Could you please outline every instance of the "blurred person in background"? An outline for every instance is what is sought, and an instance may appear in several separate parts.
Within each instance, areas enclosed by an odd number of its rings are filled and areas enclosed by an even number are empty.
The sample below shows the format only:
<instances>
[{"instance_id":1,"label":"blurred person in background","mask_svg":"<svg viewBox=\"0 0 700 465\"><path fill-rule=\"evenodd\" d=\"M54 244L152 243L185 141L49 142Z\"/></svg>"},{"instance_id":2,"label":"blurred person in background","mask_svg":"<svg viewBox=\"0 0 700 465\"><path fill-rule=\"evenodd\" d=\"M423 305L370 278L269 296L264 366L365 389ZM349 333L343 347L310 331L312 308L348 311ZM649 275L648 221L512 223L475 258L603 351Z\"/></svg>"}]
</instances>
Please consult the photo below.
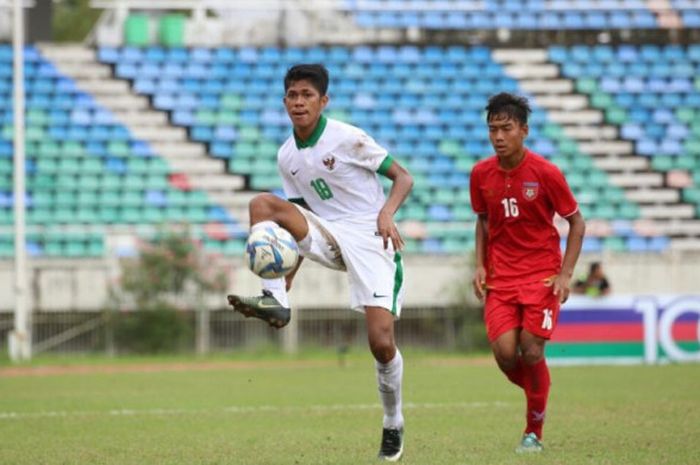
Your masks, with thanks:
<instances>
[{"instance_id":1,"label":"blurred person in background","mask_svg":"<svg viewBox=\"0 0 700 465\"><path fill-rule=\"evenodd\" d=\"M574 285L573 290L574 293L584 295L591 297L601 297L610 294L611 290L610 284L603 270L602 264L599 262L594 262L590 264L588 275L585 278L577 280Z\"/></svg>"}]
</instances>

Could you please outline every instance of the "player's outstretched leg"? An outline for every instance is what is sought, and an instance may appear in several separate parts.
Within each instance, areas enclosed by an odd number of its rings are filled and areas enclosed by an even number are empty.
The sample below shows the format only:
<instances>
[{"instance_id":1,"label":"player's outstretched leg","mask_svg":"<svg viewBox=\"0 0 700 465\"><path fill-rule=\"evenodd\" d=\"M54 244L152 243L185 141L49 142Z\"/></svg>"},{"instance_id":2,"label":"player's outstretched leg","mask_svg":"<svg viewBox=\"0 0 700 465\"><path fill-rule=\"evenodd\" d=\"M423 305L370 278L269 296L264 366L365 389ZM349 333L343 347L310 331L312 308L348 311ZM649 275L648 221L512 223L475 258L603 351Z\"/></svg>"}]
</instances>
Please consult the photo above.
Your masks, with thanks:
<instances>
[{"instance_id":1,"label":"player's outstretched leg","mask_svg":"<svg viewBox=\"0 0 700 465\"><path fill-rule=\"evenodd\" d=\"M380 460L395 462L402 457L404 449L404 422L402 411L401 389L403 370L403 357L395 345L393 329L394 321L393 315L385 309L380 307L366 307L366 318L370 348L374 356L377 375L378 387L384 411L382 436L378 456Z\"/></svg>"},{"instance_id":2,"label":"player's outstretched leg","mask_svg":"<svg viewBox=\"0 0 700 465\"><path fill-rule=\"evenodd\" d=\"M247 297L236 295L230 295L226 298L233 309L247 317L254 317L266 321L271 327L282 328L289 322L291 317L286 288L286 283L284 278L262 280L263 290L262 295ZM249 205L251 231L261 228L278 225L288 230L299 243L308 233L308 225L302 214L291 203L271 194L260 194L253 198Z\"/></svg>"}]
</instances>

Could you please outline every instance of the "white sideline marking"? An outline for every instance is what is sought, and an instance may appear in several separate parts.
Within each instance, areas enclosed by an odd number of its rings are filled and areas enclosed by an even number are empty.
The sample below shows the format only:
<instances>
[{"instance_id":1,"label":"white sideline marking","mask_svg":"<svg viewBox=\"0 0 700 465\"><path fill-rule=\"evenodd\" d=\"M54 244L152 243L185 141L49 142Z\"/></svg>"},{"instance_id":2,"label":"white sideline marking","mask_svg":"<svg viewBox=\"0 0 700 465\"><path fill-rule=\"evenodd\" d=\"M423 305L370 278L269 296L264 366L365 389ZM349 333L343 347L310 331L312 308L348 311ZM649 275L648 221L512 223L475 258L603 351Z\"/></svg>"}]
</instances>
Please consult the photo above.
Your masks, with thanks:
<instances>
[{"instance_id":1,"label":"white sideline marking","mask_svg":"<svg viewBox=\"0 0 700 465\"><path fill-rule=\"evenodd\" d=\"M122 409L99 411L50 411L28 412L0 412L0 420L17 420L35 418L70 417L99 416L158 416L226 413L227 414L273 412L281 413L290 412L311 411L315 412L338 411L369 410L380 409L379 403L375 404L342 404L295 406L231 406L215 409L144 409L140 410L128 409ZM465 402L443 403L404 403L404 409L433 409L456 408L466 409L497 408L508 406L508 402Z\"/></svg>"}]
</instances>

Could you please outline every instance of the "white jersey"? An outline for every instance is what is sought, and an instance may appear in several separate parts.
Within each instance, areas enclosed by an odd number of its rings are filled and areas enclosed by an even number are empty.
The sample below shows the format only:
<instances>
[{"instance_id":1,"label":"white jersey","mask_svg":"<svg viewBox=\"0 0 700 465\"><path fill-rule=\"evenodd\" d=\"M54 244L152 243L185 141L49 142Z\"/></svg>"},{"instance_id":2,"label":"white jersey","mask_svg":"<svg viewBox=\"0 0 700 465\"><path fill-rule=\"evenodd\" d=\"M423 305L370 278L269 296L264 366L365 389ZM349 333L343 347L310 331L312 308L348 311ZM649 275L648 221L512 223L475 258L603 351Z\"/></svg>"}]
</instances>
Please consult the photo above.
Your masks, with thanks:
<instances>
[{"instance_id":1,"label":"white jersey","mask_svg":"<svg viewBox=\"0 0 700 465\"><path fill-rule=\"evenodd\" d=\"M318 216L330 221L353 219L376 222L377 216L385 202L385 196L377 172L382 172L388 169L392 162L387 150L383 148L362 130L356 127L321 115L318 125L307 142L303 142L297 139L293 133L278 150L278 167L283 183L284 191L288 199L303 199Z\"/></svg>"}]
</instances>

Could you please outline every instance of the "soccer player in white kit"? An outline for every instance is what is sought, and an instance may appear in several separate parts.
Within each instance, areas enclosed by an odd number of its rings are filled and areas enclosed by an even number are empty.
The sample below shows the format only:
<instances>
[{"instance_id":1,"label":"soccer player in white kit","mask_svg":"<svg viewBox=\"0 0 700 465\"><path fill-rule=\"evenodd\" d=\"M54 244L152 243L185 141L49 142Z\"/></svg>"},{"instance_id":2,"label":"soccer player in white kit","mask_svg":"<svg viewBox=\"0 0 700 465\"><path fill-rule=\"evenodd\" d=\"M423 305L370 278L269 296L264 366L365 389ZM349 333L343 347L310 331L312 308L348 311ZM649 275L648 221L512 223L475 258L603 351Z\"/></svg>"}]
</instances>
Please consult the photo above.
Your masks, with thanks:
<instances>
[{"instance_id":1,"label":"soccer player in white kit","mask_svg":"<svg viewBox=\"0 0 700 465\"><path fill-rule=\"evenodd\" d=\"M351 308L365 314L370 349L375 359L379 392L384 409L383 428L379 459L396 462L402 457L404 420L402 415L401 392L403 360L394 340L394 322L400 315L403 292L403 266L400 251L404 244L394 221L394 215L409 193L414 183L411 175L368 135L359 128L325 117L322 113L329 100L327 93L329 77L326 68L319 64L300 64L290 68L284 79L285 95L283 101L293 126L293 133L278 151L278 167L288 201L268 193L257 195L249 204L251 231L277 224L288 230L297 241L301 254L330 268L347 272L351 298ZM263 280L263 295L254 297L228 296L229 303L246 317L257 317L278 328L285 326L291 317L287 293L298 268L284 278ZM385 197L378 175L388 177L393 182L389 194Z\"/></svg>"}]
</instances>

